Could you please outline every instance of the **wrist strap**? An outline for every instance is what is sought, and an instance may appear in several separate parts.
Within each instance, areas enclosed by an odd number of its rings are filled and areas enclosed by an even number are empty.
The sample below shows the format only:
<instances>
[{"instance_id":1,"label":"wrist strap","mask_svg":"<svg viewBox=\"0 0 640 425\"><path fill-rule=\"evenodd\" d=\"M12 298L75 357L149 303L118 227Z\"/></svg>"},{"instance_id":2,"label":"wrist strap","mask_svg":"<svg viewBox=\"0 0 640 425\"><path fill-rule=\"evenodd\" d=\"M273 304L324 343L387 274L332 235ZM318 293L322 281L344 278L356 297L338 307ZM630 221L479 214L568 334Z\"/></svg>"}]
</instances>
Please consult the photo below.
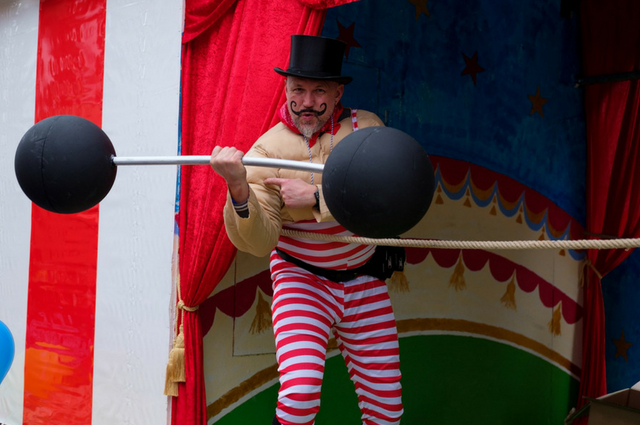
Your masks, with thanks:
<instances>
[{"instance_id":1,"label":"wrist strap","mask_svg":"<svg viewBox=\"0 0 640 425\"><path fill-rule=\"evenodd\" d=\"M316 204L315 202L314 208L319 211L320 209L320 204L319 189L317 188L315 192Z\"/></svg>"},{"instance_id":2,"label":"wrist strap","mask_svg":"<svg viewBox=\"0 0 640 425\"><path fill-rule=\"evenodd\" d=\"M248 198L245 202L241 203L236 202L233 198L231 198L233 207L236 212L239 216L243 218L247 218L249 215L249 208L248 206L249 202Z\"/></svg>"}]
</instances>

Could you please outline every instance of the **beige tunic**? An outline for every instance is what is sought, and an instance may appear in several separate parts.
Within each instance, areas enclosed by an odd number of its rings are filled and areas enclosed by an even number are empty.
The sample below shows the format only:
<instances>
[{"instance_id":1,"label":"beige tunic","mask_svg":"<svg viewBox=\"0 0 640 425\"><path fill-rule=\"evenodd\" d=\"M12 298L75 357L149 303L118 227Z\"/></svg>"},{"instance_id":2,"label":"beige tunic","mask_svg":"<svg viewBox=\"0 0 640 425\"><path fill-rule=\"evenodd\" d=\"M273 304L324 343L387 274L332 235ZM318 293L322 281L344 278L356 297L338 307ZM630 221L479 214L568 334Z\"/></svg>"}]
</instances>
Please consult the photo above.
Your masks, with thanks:
<instances>
[{"instance_id":1,"label":"beige tunic","mask_svg":"<svg viewBox=\"0 0 640 425\"><path fill-rule=\"evenodd\" d=\"M243 218L236 214L229 194L224 210L224 218L227 234L234 245L240 250L260 257L268 255L276 246L283 223L314 219L319 222L334 220L327 208L322 195L322 174L314 173L313 184L319 187L320 195L320 212L312 208L300 209L288 209L283 204L278 186L264 185L263 180L269 177L292 179L299 178L311 184L311 172L264 167L247 166L247 179L250 187L249 208L249 217ZM250 157L260 157L295 160L309 163L309 150L303 136L292 131L283 123L278 123L259 138L246 155ZM331 148L331 135L325 132L311 148L311 157L314 163L325 163ZM383 122L373 113L361 110L357 110L357 127L384 126ZM351 116L340 121L340 128L333 138L334 147L345 137L353 131Z\"/></svg>"}]
</instances>

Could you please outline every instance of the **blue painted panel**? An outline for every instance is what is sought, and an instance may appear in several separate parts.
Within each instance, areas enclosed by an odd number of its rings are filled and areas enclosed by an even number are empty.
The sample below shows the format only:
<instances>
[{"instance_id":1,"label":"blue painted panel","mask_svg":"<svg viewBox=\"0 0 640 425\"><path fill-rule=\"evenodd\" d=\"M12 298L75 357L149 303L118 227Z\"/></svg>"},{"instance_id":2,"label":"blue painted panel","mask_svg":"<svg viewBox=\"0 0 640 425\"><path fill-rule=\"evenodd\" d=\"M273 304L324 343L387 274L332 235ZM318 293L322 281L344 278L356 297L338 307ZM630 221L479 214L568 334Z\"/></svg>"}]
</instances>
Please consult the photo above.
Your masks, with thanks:
<instances>
[{"instance_id":1,"label":"blue painted panel","mask_svg":"<svg viewBox=\"0 0 640 425\"><path fill-rule=\"evenodd\" d=\"M323 32L324 36L342 38L341 27L352 30L354 44L349 49L344 70L357 80L346 88L344 105L375 111L390 126L398 128L414 136L430 154L450 157L474 163L504 174L543 194L584 224L585 184L585 132L581 89L574 88L574 76L580 73L578 19L561 18L558 1L497 2L489 0L473 0L461 2L423 2L430 16L421 12L416 20L417 7L408 1L364 0L329 10ZM535 96L539 87L539 97L546 99L539 112L533 111L530 96ZM465 56L472 60L477 53L477 72L462 74L467 68ZM377 72L360 72L376 68Z\"/></svg>"}]
</instances>

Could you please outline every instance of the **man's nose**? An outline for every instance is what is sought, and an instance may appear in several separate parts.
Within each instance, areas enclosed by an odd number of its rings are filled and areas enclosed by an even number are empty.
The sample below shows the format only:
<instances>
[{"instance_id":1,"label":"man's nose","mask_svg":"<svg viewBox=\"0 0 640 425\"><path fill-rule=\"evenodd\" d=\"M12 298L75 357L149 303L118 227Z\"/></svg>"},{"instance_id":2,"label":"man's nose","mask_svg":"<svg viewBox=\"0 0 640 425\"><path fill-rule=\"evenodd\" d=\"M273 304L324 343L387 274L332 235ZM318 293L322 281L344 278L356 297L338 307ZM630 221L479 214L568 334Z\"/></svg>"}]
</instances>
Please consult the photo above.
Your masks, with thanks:
<instances>
[{"instance_id":1,"label":"man's nose","mask_svg":"<svg viewBox=\"0 0 640 425\"><path fill-rule=\"evenodd\" d=\"M315 104L315 99L312 93L305 93L302 100L303 101L303 105L301 105L305 108L312 108Z\"/></svg>"}]
</instances>

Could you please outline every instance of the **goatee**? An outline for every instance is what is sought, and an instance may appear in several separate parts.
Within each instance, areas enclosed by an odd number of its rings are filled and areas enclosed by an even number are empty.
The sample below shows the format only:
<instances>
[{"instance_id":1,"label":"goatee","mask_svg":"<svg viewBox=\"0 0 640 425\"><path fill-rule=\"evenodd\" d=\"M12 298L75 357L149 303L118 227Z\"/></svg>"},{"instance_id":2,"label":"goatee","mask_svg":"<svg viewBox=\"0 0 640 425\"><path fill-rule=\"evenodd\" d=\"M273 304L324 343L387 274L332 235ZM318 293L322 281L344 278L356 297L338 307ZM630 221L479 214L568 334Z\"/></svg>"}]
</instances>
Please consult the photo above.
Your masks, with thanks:
<instances>
[{"instance_id":1,"label":"goatee","mask_svg":"<svg viewBox=\"0 0 640 425\"><path fill-rule=\"evenodd\" d=\"M324 122L318 122L318 124L317 125L313 127L309 126L304 126L300 125L299 121L295 123L297 128L300 132L305 138L309 139L317 132L321 129L324 124Z\"/></svg>"},{"instance_id":2,"label":"goatee","mask_svg":"<svg viewBox=\"0 0 640 425\"><path fill-rule=\"evenodd\" d=\"M327 111L327 105L322 103L320 111L309 108L307 108L296 111L295 107L298 106L294 100L290 104L290 109L293 114L293 120L296 127L305 138L309 139L317 132L321 130L327 120L322 120L321 118ZM301 123L302 118L301 118L304 113L315 115L317 122L315 126L309 124L305 125Z\"/></svg>"}]
</instances>

